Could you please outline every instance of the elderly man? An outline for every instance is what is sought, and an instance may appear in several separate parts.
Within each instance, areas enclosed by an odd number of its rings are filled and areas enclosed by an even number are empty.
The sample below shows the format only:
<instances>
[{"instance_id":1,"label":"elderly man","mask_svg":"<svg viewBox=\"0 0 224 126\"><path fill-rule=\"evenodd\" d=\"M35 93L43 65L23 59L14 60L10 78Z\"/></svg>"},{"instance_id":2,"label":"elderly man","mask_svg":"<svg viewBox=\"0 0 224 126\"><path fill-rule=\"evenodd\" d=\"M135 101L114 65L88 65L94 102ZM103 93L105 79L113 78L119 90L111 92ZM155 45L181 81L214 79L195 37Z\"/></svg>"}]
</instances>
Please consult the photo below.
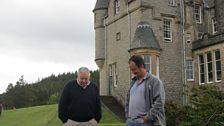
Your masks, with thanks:
<instances>
[{"instance_id":1,"label":"elderly man","mask_svg":"<svg viewBox=\"0 0 224 126\"><path fill-rule=\"evenodd\" d=\"M141 56L137 56L133 55L128 61L130 70L135 76L132 80L130 90L128 91L126 104L125 109L126 115L127 117L126 126L164 126L166 125L165 120L165 113L164 109L165 97L164 87L162 82L156 77L152 74L148 73L145 67L144 60Z\"/></svg>"},{"instance_id":2,"label":"elderly man","mask_svg":"<svg viewBox=\"0 0 224 126\"><path fill-rule=\"evenodd\" d=\"M78 71L78 76L76 80L73 80L67 84L65 86L62 92L59 102L58 113L59 117L63 123L64 126L96 126L99 121L100 121L101 117L101 107L98 89L94 83L90 82L90 73L89 69L85 67L81 67Z\"/></svg>"}]
</instances>

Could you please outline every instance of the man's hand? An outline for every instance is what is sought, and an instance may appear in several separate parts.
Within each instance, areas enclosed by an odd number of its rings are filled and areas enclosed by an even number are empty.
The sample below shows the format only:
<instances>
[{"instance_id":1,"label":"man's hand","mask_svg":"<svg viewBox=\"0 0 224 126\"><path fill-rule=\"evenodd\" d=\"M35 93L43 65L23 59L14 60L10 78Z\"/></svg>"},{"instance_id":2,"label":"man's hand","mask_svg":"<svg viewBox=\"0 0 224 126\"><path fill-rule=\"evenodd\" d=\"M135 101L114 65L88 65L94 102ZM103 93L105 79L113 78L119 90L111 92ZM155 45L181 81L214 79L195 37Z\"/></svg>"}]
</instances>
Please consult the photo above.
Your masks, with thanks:
<instances>
[{"instance_id":1,"label":"man's hand","mask_svg":"<svg viewBox=\"0 0 224 126\"><path fill-rule=\"evenodd\" d=\"M143 116L142 118L144 122L145 123L149 123L150 122L150 118L147 116Z\"/></svg>"}]
</instances>

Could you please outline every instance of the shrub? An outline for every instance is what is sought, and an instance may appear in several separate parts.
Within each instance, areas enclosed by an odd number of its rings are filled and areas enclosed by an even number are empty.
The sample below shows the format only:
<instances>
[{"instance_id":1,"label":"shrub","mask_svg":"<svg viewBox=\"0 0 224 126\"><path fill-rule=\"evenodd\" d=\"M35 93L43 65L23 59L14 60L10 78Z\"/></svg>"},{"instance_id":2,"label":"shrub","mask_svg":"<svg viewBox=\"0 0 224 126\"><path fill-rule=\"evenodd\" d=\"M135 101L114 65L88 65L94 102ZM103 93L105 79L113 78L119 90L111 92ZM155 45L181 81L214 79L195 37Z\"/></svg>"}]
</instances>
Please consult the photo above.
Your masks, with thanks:
<instances>
[{"instance_id":1,"label":"shrub","mask_svg":"<svg viewBox=\"0 0 224 126\"><path fill-rule=\"evenodd\" d=\"M166 102L165 108L166 110L166 114L167 126L190 126L194 125L203 126L217 126L224 125L224 92L217 87L216 86L208 85L205 85L201 86L196 86L192 88L191 93L189 96L190 101L189 105L183 106L178 105L170 101Z\"/></svg>"}]
</instances>

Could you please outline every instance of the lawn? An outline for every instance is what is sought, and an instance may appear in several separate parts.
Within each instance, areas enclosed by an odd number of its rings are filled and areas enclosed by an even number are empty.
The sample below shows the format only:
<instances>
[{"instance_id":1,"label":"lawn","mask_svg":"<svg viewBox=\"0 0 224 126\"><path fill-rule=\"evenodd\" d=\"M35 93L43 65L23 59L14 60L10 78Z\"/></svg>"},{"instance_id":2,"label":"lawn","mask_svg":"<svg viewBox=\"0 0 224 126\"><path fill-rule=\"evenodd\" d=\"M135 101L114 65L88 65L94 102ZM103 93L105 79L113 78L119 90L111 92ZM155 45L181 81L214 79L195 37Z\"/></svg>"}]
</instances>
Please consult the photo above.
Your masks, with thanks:
<instances>
[{"instance_id":1,"label":"lawn","mask_svg":"<svg viewBox=\"0 0 224 126\"><path fill-rule=\"evenodd\" d=\"M18 109L9 110L3 111L2 115L0 118L0 126L62 126L62 124L60 120L58 119L57 110L57 104L53 104L55 105L47 105L31 107ZM99 126L121 126L125 125L121 122L115 117L110 113L103 107L102 109L103 111L103 116L99 124Z\"/></svg>"}]
</instances>

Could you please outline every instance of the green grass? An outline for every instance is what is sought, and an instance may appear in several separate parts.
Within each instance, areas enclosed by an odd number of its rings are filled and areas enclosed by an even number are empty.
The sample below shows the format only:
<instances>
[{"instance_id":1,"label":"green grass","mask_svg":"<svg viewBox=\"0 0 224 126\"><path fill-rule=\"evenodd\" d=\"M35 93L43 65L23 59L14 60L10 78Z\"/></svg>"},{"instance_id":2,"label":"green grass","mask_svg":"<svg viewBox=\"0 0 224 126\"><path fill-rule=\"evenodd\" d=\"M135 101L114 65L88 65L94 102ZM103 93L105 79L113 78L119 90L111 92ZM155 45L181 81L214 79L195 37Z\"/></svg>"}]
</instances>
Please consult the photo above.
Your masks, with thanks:
<instances>
[{"instance_id":1,"label":"green grass","mask_svg":"<svg viewBox=\"0 0 224 126\"><path fill-rule=\"evenodd\" d=\"M38 106L26 108L10 110L3 111L2 115L0 118L0 126L62 126L62 124L60 120L58 118L57 109L58 105L56 104L52 105L48 105ZM121 126L125 125L112 115L103 107L102 109L103 111L102 118L99 124L99 126Z\"/></svg>"}]
</instances>

